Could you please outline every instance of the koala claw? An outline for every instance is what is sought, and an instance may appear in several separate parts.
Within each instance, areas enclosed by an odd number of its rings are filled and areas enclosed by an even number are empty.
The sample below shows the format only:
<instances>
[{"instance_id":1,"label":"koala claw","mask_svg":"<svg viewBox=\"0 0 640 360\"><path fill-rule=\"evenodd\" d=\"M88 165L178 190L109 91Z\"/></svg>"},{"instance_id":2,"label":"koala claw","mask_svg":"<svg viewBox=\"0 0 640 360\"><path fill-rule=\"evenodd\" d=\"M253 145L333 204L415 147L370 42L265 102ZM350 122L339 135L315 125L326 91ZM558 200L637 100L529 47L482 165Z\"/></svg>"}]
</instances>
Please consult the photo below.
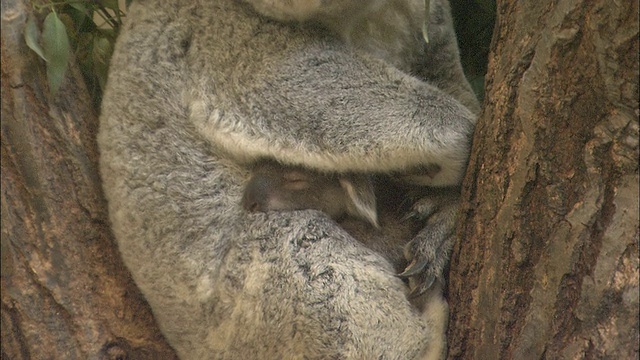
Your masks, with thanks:
<instances>
[{"instance_id":1,"label":"koala claw","mask_svg":"<svg viewBox=\"0 0 640 360\"><path fill-rule=\"evenodd\" d=\"M413 299L418 297L425 293L426 292L434 285L436 278L434 275L427 275L424 281L420 282L416 287L412 289L408 296L409 299Z\"/></svg>"},{"instance_id":2,"label":"koala claw","mask_svg":"<svg viewBox=\"0 0 640 360\"><path fill-rule=\"evenodd\" d=\"M400 220L404 222L415 221L423 221L428 218L431 214L432 213L427 213L420 211L416 210L412 210L408 212L403 216L402 216Z\"/></svg>"},{"instance_id":3,"label":"koala claw","mask_svg":"<svg viewBox=\"0 0 640 360\"><path fill-rule=\"evenodd\" d=\"M429 260L419 260L415 257L402 273L398 274L397 276L404 279L409 279L409 286L411 290L408 295L408 299L413 299L417 298L429 290L435 282L436 276L433 272L429 270Z\"/></svg>"},{"instance_id":4,"label":"koala claw","mask_svg":"<svg viewBox=\"0 0 640 360\"><path fill-rule=\"evenodd\" d=\"M428 261L426 260L422 260L418 261L418 259L414 259L405 269L402 273L401 273L396 276L403 278L407 278L422 274L428 263Z\"/></svg>"},{"instance_id":5,"label":"koala claw","mask_svg":"<svg viewBox=\"0 0 640 360\"><path fill-rule=\"evenodd\" d=\"M423 198L416 202L408 213L402 217L402 220L405 221L413 220L422 221L426 219L436 212L440 205L437 201L437 199L427 198Z\"/></svg>"}]
</instances>

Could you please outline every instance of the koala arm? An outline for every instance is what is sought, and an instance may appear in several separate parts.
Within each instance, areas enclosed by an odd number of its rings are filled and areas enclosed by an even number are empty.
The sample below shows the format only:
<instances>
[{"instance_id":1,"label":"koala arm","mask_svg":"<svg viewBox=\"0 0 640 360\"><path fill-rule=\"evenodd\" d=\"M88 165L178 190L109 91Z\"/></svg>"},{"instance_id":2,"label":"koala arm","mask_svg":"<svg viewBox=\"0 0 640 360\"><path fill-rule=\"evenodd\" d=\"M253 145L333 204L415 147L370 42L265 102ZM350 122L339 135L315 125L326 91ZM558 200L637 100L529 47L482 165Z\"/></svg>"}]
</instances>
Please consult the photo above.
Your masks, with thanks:
<instances>
[{"instance_id":1,"label":"koala arm","mask_svg":"<svg viewBox=\"0 0 640 360\"><path fill-rule=\"evenodd\" d=\"M249 162L266 156L290 165L301 165L326 171L400 172L427 166L440 170L418 179L421 185L442 186L459 184L465 168L475 117L469 110L449 95L376 59L349 49L338 41L318 34L317 28L311 36L305 27L274 23L258 17L251 17L253 23L245 24L246 42L240 58L221 63L224 59L212 55L210 49L222 53L238 44L225 44L224 36L202 37L196 51L192 43L189 55L199 74L189 93L189 116L198 132L218 149L222 150L239 162Z\"/></svg>"}]
</instances>

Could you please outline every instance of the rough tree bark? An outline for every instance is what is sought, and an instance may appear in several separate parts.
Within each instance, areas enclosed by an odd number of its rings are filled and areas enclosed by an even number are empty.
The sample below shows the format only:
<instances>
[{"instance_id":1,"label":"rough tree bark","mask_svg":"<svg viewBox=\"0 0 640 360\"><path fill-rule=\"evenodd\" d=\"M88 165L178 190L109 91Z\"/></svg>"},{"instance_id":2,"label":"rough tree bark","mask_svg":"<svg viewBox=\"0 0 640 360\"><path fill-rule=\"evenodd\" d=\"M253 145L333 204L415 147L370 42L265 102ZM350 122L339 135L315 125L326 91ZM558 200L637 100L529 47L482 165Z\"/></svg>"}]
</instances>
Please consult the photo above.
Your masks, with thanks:
<instances>
[{"instance_id":1,"label":"rough tree bark","mask_svg":"<svg viewBox=\"0 0 640 360\"><path fill-rule=\"evenodd\" d=\"M638 252L638 2L627 0L543 0L539 1L499 1L487 79L484 112L479 121L463 196L467 201L463 208L458 231L459 239L451 264L450 288L451 316L449 331L450 359L637 359L639 335Z\"/></svg>"},{"instance_id":2,"label":"rough tree bark","mask_svg":"<svg viewBox=\"0 0 640 360\"><path fill-rule=\"evenodd\" d=\"M1 313L2 359L171 359L176 357L163 340L156 327L150 311L123 265L109 229L98 172L95 137L97 118L79 71L73 65L59 93L54 97L50 97L45 74L44 62L28 49L23 38L23 31L30 5L26 2L2 1L2 143L1 148L2 222Z\"/></svg>"}]
</instances>

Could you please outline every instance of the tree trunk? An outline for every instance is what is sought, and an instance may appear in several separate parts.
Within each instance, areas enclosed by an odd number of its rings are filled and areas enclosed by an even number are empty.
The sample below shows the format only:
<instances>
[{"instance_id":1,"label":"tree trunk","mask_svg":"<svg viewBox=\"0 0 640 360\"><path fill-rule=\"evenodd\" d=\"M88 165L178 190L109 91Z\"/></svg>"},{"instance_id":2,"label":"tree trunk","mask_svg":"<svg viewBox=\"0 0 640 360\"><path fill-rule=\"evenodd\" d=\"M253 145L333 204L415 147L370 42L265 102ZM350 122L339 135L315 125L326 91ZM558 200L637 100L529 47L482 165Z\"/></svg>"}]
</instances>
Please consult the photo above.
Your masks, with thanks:
<instances>
[{"instance_id":1,"label":"tree trunk","mask_svg":"<svg viewBox=\"0 0 640 360\"><path fill-rule=\"evenodd\" d=\"M489 63L483 116L479 120L463 196L466 201L460 217L459 236L451 264L450 287L451 318L449 330L450 359L638 359L639 322L638 267L638 2L630 0L542 0L538 1L500 1Z\"/></svg>"},{"instance_id":2,"label":"tree trunk","mask_svg":"<svg viewBox=\"0 0 640 360\"><path fill-rule=\"evenodd\" d=\"M171 359L176 357L158 332L149 309L123 265L109 229L105 201L102 194L97 165L98 156L95 138L98 122L79 71L73 66L56 97L50 97L45 72L44 62L28 49L23 38L23 31L30 5L20 1L2 1L2 143L1 148L2 222L1 313L2 359Z\"/></svg>"}]
</instances>

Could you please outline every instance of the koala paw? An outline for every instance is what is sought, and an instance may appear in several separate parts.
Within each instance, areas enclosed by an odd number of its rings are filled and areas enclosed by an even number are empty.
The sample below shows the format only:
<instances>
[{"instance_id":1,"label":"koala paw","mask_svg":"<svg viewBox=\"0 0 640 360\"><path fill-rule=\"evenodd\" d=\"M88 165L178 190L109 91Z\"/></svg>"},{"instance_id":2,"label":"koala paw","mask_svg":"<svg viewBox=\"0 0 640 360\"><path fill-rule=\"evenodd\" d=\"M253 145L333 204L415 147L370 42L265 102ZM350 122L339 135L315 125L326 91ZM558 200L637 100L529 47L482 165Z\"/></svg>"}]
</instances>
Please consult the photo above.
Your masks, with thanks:
<instances>
[{"instance_id":1,"label":"koala paw","mask_svg":"<svg viewBox=\"0 0 640 360\"><path fill-rule=\"evenodd\" d=\"M459 205L459 195L457 191L449 190L442 190L428 195L416 201L406 218L416 220L424 220L424 226L418 233L404 248L404 254L409 264L398 276L409 280L410 291L409 298L416 298L428 291L437 280L442 281L444 270L448 263L451 251L455 241L454 231L456 217Z\"/></svg>"}]
</instances>

